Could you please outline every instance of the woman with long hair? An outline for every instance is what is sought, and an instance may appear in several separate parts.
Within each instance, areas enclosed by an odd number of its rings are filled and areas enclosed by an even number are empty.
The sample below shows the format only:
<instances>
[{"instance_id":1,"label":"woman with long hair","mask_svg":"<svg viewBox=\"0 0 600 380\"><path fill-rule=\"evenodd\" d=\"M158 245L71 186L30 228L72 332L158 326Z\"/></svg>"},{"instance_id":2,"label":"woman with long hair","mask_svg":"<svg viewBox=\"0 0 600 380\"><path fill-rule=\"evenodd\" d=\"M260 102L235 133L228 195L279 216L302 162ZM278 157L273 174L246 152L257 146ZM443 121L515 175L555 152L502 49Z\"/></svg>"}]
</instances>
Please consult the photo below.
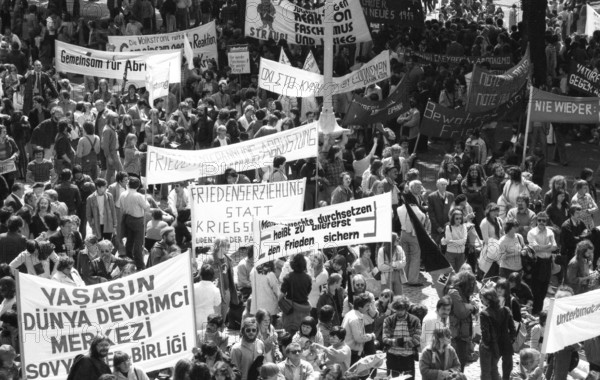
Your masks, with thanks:
<instances>
[{"instance_id":1,"label":"woman with long hair","mask_svg":"<svg viewBox=\"0 0 600 380\"><path fill-rule=\"evenodd\" d=\"M134 133L129 133L126 137L124 143L123 152L124 150L124 155L123 170L127 172L131 176L140 177L141 169L141 160L142 153L137 148L137 137Z\"/></svg>"},{"instance_id":2,"label":"woman with long hair","mask_svg":"<svg viewBox=\"0 0 600 380\"><path fill-rule=\"evenodd\" d=\"M111 92L109 88L108 81L105 79L100 79L98 83L98 88L93 92L92 96L93 102L94 102L101 99L102 100L106 103L110 102L111 96Z\"/></svg>"},{"instance_id":3,"label":"woman with long hair","mask_svg":"<svg viewBox=\"0 0 600 380\"><path fill-rule=\"evenodd\" d=\"M361 182L361 187L364 189L373 189L375 182L380 181L385 181L383 173L383 162L378 159L374 159L369 168L369 172L364 175Z\"/></svg>"},{"instance_id":4,"label":"woman with long hair","mask_svg":"<svg viewBox=\"0 0 600 380\"><path fill-rule=\"evenodd\" d=\"M513 168L509 171L510 179L505 184L501 195L498 200L498 204L500 208L500 217L505 219L508 211L517 206L517 198L524 193L528 195L532 199L536 199L539 195L541 191L541 187L526 179L522 178L522 171L518 168Z\"/></svg>"},{"instance_id":5,"label":"woman with long hair","mask_svg":"<svg viewBox=\"0 0 600 380\"><path fill-rule=\"evenodd\" d=\"M44 216L53 213L51 209L51 202L49 198L43 196L37 199L35 212L32 217L32 221L30 225L30 232L31 236L35 239L39 237L43 232L48 231L48 228L44 220Z\"/></svg>"},{"instance_id":6,"label":"woman with long hair","mask_svg":"<svg viewBox=\"0 0 600 380\"><path fill-rule=\"evenodd\" d=\"M558 192L563 191L566 195L566 199L569 200L570 196L567 190L567 182L564 176L560 175L556 175L551 178L549 182L549 189L544 195L544 208L551 204L552 201Z\"/></svg>"},{"instance_id":7,"label":"woman with long hair","mask_svg":"<svg viewBox=\"0 0 600 380\"><path fill-rule=\"evenodd\" d=\"M480 314L481 336L481 342L479 346L481 374L481 380L500 380L500 375L498 369L498 362L501 357L503 374L502 379L509 380L513 365L512 354L513 356L512 339L516 334L514 323L509 309L501 306L497 293L494 287L488 286L481 291L480 300L485 307Z\"/></svg>"},{"instance_id":8,"label":"woman with long hair","mask_svg":"<svg viewBox=\"0 0 600 380\"><path fill-rule=\"evenodd\" d=\"M150 120L145 124L144 129L144 138L147 145L152 146L159 145L161 140L164 133L164 122L159 119L159 111L153 108L149 112L149 116Z\"/></svg>"},{"instance_id":9,"label":"woman with long hair","mask_svg":"<svg viewBox=\"0 0 600 380\"><path fill-rule=\"evenodd\" d=\"M133 122L133 118L128 114L124 114L120 126L117 130L118 141L119 145L119 155L123 160L124 156L124 150L125 142L127 135L131 134L135 134L135 127Z\"/></svg>"},{"instance_id":10,"label":"woman with long hair","mask_svg":"<svg viewBox=\"0 0 600 380\"><path fill-rule=\"evenodd\" d=\"M311 276L312 280L311 290L308 297L308 300L312 308L311 315L316 318L317 314L317 309L316 309L320 294L324 290L327 285L327 279L329 276L327 271L324 266L325 261L325 257L321 251L315 251L309 255L310 264L308 270L308 274Z\"/></svg>"},{"instance_id":11,"label":"woman with long hair","mask_svg":"<svg viewBox=\"0 0 600 380\"><path fill-rule=\"evenodd\" d=\"M460 380L466 380L466 376L461 371L461 365L456 352L451 345L451 341L452 335L450 329L446 327L437 327L433 332L431 345L423 348L419 363L419 367L421 374L423 380L453 379Z\"/></svg>"},{"instance_id":12,"label":"woman with long hair","mask_svg":"<svg viewBox=\"0 0 600 380\"><path fill-rule=\"evenodd\" d=\"M193 361L186 359L180 359L175 365L173 371L173 375L172 380L190 380L190 373L193 366Z\"/></svg>"},{"instance_id":13,"label":"woman with long hair","mask_svg":"<svg viewBox=\"0 0 600 380\"><path fill-rule=\"evenodd\" d=\"M442 244L446 244L446 259L448 260L455 272L458 272L460 267L465 263L465 249L467 241L467 229L462 211L460 209L456 209L451 212L449 224L445 228L445 235L442 240Z\"/></svg>"},{"instance_id":14,"label":"woman with long hair","mask_svg":"<svg viewBox=\"0 0 600 380\"><path fill-rule=\"evenodd\" d=\"M390 244L384 243L379 249L377 259L377 266L381 274L381 283L382 289L391 289L395 295L399 295L403 294L403 288L402 284L406 281L406 275L404 269L406 265L406 255L399 243L398 235L396 233L392 233Z\"/></svg>"},{"instance_id":15,"label":"woman with long hair","mask_svg":"<svg viewBox=\"0 0 600 380\"><path fill-rule=\"evenodd\" d=\"M462 193L466 195L468 203L472 206L475 216L474 223L478 226L484 217L484 211L485 207L488 202L487 196L486 179L482 166L477 164L472 164L461 184Z\"/></svg>"},{"instance_id":16,"label":"woman with long hair","mask_svg":"<svg viewBox=\"0 0 600 380\"><path fill-rule=\"evenodd\" d=\"M260 339L264 343L265 347L264 357L266 362L279 362L282 357L278 344L278 336L272 324L272 315L266 309L258 309L255 315L258 327L258 332L257 339Z\"/></svg>"},{"instance_id":17,"label":"woman with long hair","mask_svg":"<svg viewBox=\"0 0 600 380\"><path fill-rule=\"evenodd\" d=\"M221 293L222 300L221 305L221 316L225 319L228 313L230 304L238 305L240 301L239 301L234 283L233 268L233 264L232 260L227 253L228 253L230 247L229 238L227 237L219 237L214 240L212 248L212 256L207 261L208 264L212 265L215 275L215 282Z\"/></svg>"},{"instance_id":18,"label":"woman with long hair","mask_svg":"<svg viewBox=\"0 0 600 380\"><path fill-rule=\"evenodd\" d=\"M568 264L565 279L565 283L571 287L576 295L587 291L590 279L590 270L592 266L591 262L594 256L594 245L588 240L583 240L577 244L574 257L570 261Z\"/></svg>"},{"instance_id":19,"label":"woman with long hair","mask_svg":"<svg viewBox=\"0 0 600 380\"><path fill-rule=\"evenodd\" d=\"M560 189L555 191L551 201L548 205L545 210L548 215L549 219L552 224L549 226L555 234L556 240L560 242L559 236L557 236L557 231L559 234L562 225L569 217L569 209L570 205L569 201L568 194L565 190Z\"/></svg>"},{"instance_id":20,"label":"woman with long hair","mask_svg":"<svg viewBox=\"0 0 600 380\"><path fill-rule=\"evenodd\" d=\"M375 307L378 313L378 314L374 321L374 331L377 340L381 341L384 320L393 313L391 306L394 295L391 289L384 289L381 293L378 300L375 303Z\"/></svg>"},{"instance_id":21,"label":"woman with long hair","mask_svg":"<svg viewBox=\"0 0 600 380\"><path fill-rule=\"evenodd\" d=\"M302 320L310 314L311 308L308 298L312 288L312 278L306 273L307 267L305 256L301 254L296 254L291 258L290 265L292 271L283 278L281 286L281 291L292 304L292 310L289 314L283 313L282 317L283 329L290 331L298 331Z\"/></svg>"},{"instance_id":22,"label":"woman with long hair","mask_svg":"<svg viewBox=\"0 0 600 380\"><path fill-rule=\"evenodd\" d=\"M438 173L438 178L444 178L448 180L448 185L446 190L450 192L456 196L462 193L461 184L463 179L460 173L460 168L456 165L454 157L450 154L446 154L440 166L440 169Z\"/></svg>"}]
</instances>

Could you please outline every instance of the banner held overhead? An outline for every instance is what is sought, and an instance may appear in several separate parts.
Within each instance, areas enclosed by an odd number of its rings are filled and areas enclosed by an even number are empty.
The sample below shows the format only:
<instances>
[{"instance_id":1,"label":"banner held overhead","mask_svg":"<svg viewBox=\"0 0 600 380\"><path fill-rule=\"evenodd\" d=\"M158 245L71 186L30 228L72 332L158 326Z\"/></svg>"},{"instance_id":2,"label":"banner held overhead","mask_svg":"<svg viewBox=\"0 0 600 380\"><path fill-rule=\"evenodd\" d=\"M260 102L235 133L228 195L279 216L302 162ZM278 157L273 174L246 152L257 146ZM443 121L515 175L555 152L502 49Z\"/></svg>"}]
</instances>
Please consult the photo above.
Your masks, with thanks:
<instances>
[{"instance_id":1,"label":"banner held overhead","mask_svg":"<svg viewBox=\"0 0 600 380\"><path fill-rule=\"evenodd\" d=\"M571 97L559 95L533 88L532 92L530 112L530 122L544 122L574 124L595 124L600 123L600 98L594 97Z\"/></svg>"}]
</instances>

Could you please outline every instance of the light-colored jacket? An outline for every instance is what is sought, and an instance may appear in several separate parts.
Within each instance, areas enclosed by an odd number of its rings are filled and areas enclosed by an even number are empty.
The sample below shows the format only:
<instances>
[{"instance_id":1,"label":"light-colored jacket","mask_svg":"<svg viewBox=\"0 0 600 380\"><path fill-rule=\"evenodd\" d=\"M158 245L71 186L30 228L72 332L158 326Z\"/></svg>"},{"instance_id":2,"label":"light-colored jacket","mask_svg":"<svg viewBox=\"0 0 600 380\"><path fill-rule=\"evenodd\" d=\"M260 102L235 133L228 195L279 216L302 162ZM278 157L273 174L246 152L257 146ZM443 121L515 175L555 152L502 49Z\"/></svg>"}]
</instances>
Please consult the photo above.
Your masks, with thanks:
<instances>
[{"instance_id":1,"label":"light-colored jacket","mask_svg":"<svg viewBox=\"0 0 600 380\"><path fill-rule=\"evenodd\" d=\"M377 263L377 267L381 273L381 284L386 285L390 285L390 275L394 270L399 268L401 277L403 282L407 281L406 280L406 275L404 270L406 263L406 259L405 254L403 250L400 246L397 246L393 253L390 261L388 263L385 259L384 248L383 246L378 250ZM396 268L393 267L394 263Z\"/></svg>"},{"instance_id":2,"label":"light-colored jacket","mask_svg":"<svg viewBox=\"0 0 600 380\"><path fill-rule=\"evenodd\" d=\"M318 373L315 373L313 368L311 364L306 361L301 359L298 367L300 367L300 380L312 380L318 378ZM288 359L284 361L277 364L281 373L282 373L286 380L290 380L294 379L294 367Z\"/></svg>"},{"instance_id":3,"label":"light-colored jacket","mask_svg":"<svg viewBox=\"0 0 600 380\"><path fill-rule=\"evenodd\" d=\"M14 275L17 272L19 267L24 264L27 270L27 273L31 275L37 275L37 276L49 279L56 273L56 265L58 261L58 257L55 252L50 255L47 260L40 261L37 255L31 253L27 251L23 251L9 264ZM42 264L43 273L36 274L35 265ZM51 273L49 261L55 262L54 269Z\"/></svg>"},{"instance_id":4,"label":"light-colored jacket","mask_svg":"<svg viewBox=\"0 0 600 380\"><path fill-rule=\"evenodd\" d=\"M105 194L104 211L104 220L100 221L100 214L98 200L98 193L96 192L92 193L86 200L86 217L92 229L92 231L99 239L102 235L100 233L100 226L103 225L103 233L116 233L117 217L114 200L112 194L106 190Z\"/></svg>"},{"instance_id":5,"label":"light-colored jacket","mask_svg":"<svg viewBox=\"0 0 600 380\"><path fill-rule=\"evenodd\" d=\"M250 272L250 279L252 291L251 313L255 314L257 310L263 308L273 315L279 313L278 304L278 300L280 293L280 283L274 272L270 272L265 275L258 273L255 266Z\"/></svg>"}]
</instances>

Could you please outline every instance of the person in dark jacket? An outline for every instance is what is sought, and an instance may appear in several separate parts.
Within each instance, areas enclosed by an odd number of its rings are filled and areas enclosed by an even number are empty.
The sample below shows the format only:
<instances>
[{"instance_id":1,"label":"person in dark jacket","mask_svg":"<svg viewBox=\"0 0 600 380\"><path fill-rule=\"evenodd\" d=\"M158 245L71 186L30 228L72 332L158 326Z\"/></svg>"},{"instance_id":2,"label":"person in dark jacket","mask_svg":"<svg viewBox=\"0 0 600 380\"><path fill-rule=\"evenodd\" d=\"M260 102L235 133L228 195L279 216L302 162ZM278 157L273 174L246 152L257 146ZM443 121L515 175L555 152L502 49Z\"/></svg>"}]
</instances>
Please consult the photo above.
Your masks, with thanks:
<instances>
[{"instance_id":1,"label":"person in dark jacket","mask_svg":"<svg viewBox=\"0 0 600 380\"><path fill-rule=\"evenodd\" d=\"M110 346L110 341L108 337L103 335L98 335L91 339L89 353L76 359L71 367L67 380L98 380L103 375L112 373L111 369L108 364L108 357Z\"/></svg>"},{"instance_id":2,"label":"person in dark jacket","mask_svg":"<svg viewBox=\"0 0 600 380\"><path fill-rule=\"evenodd\" d=\"M300 254L296 254L290 260L290 266L292 271L285 276L282 282L281 288L281 292L288 300L292 301L293 309L290 314L283 314L282 319L283 327L286 331L295 332L299 329L301 322L305 317L310 315L311 306L308 301L308 297L312 287L312 278L306 273L307 265L304 255Z\"/></svg>"},{"instance_id":3,"label":"person in dark jacket","mask_svg":"<svg viewBox=\"0 0 600 380\"><path fill-rule=\"evenodd\" d=\"M8 231L5 233L0 234L0 263L10 264L18 255L26 249L26 238L22 235L20 230L23 226L23 219L18 216L11 216L6 223Z\"/></svg>"},{"instance_id":4,"label":"person in dark jacket","mask_svg":"<svg viewBox=\"0 0 600 380\"><path fill-rule=\"evenodd\" d=\"M79 251L84 247L82 239L80 235L76 230L74 224L70 218L62 217L59 223L60 229L50 236L48 240L55 246L55 252L58 254L63 253L73 258L76 258Z\"/></svg>"},{"instance_id":5,"label":"person in dark jacket","mask_svg":"<svg viewBox=\"0 0 600 380\"><path fill-rule=\"evenodd\" d=\"M71 182L72 178L72 173L71 169L65 168L60 172L59 177L60 183L56 185L54 189L58 192L58 200L65 203L68 208L69 215L77 215L82 203L81 195L78 187Z\"/></svg>"},{"instance_id":6,"label":"person in dark jacket","mask_svg":"<svg viewBox=\"0 0 600 380\"><path fill-rule=\"evenodd\" d=\"M111 280L119 277L124 266L132 262L131 261L117 258L112 254L113 250L113 244L108 240L103 240L98 242L99 256L91 261L90 266L90 274L91 279L97 281L98 283Z\"/></svg>"},{"instance_id":7,"label":"person in dark jacket","mask_svg":"<svg viewBox=\"0 0 600 380\"><path fill-rule=\"evenodd\" d=\"M482 333L480 348L481 379L499 380L500 378L498 371L498 362L501 356L502 360L503 379L508 380L512 371L513 363L512 356L513 354L512 341L516 334L514 322L511 315L511 311L506 307L501 307L500 303L496 290L492 287L487 287L482 290L481 297L481 301L486 308L480 314L480 321Z\"/></svg>"},{"instance_id":8,"label":"person in dark jacket","mask_svg":"<svg viewBox=\"0 0 600 380\"><path fill-rule=\"evenodd\" d=\"M327 280L327 291L324 291L320 296L318 300L316 309L320 310L323 306L328 305L332 306L334 312L332 318L331 322L333 326L337 326L341 324L342 320L342 312L343 308L344 292L341 288L342 276L337 273L332 273Z\"/></svg>"}]
</instances>

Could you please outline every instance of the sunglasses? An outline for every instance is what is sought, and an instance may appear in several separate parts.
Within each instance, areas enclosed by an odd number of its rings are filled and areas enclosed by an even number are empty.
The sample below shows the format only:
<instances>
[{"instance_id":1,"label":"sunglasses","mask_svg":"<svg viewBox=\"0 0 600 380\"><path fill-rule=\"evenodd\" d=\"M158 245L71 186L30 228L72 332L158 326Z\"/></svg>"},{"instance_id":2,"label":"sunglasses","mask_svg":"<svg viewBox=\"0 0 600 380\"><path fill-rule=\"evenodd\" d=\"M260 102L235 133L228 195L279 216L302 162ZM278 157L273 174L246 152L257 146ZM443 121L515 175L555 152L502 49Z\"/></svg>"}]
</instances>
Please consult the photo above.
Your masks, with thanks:
<instances>
[{"instance_id":1,"label":"sunglasses","mask_svg":"<svg viewBox=\"0 0 600 380\"><path fill-rule=\"evenodd\" d=\"M257 331L257 329L255 328L246 328L244 331L248 333L256 333Z\"/></svg>"},{"instance_id":2,"label":"sunglasses","mask_svg":"<svg viewBox=\"0 0 600 380\"><path fill-rule=\"evenodd\" d=\"M547 223L547 220L545 219L538 219L538 223Z\"/></svg>"}]
</instances>

